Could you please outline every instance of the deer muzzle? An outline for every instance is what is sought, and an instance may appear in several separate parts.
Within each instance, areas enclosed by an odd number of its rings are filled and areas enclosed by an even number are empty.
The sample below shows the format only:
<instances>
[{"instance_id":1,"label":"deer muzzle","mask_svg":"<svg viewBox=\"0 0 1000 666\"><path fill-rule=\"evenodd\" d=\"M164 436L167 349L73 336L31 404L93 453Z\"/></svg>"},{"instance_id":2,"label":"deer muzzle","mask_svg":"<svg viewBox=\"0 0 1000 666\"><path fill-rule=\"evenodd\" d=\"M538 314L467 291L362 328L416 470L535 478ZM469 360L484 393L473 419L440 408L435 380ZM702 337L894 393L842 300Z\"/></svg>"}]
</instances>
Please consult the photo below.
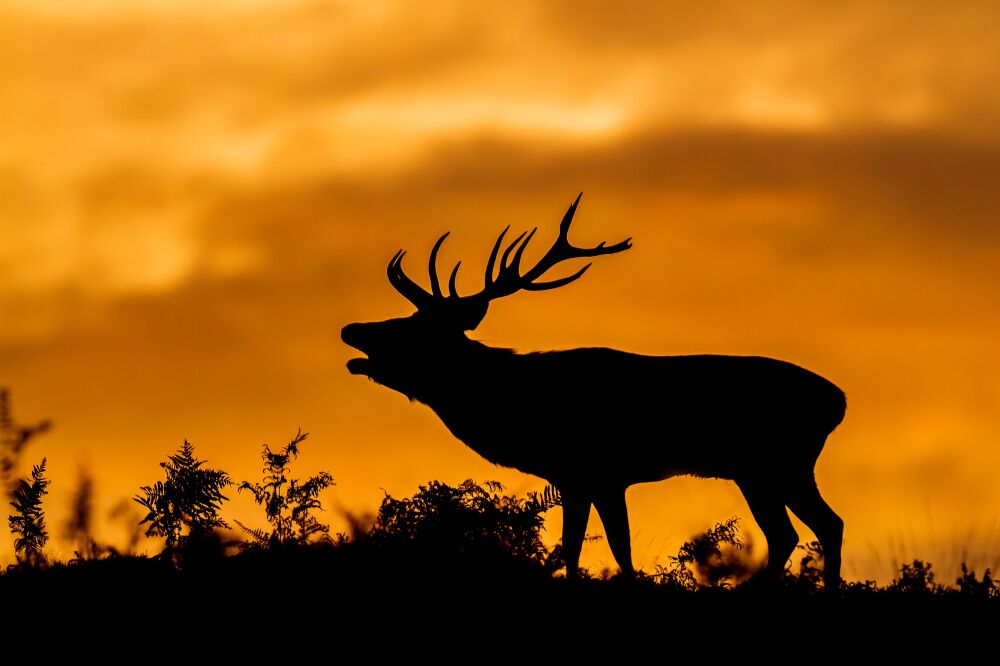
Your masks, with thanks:
<instances>
[{"instance_id":1,"label":"deer muzzle","mask_svg":"<svg viewBox=\"0 0 1000 666\"><path fill-rule=\"evenodd\" d=\"M343 342L356 349L366 354L370 353L363 348L364 343L363 324L349 324L342 329L341 336ZM351 374L360 375L368 375L370 360L367 358L352 358L347 363L347 369Z\"/></svg>"}]
</instances>

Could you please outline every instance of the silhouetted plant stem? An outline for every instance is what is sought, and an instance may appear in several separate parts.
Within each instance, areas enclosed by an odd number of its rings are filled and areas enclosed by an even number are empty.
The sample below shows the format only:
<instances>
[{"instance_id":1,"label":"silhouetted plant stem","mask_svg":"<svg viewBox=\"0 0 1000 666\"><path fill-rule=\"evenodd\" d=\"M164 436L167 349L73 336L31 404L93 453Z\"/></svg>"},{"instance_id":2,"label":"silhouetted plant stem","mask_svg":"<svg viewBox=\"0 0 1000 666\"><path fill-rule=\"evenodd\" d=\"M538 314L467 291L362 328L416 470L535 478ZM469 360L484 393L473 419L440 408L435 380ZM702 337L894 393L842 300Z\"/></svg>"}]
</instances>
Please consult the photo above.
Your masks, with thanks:
<instances>
[{"instance_id":1,"label":"silhouetted plant stem","mask_svg":"<svg viewBox=\"0 0 1000 666\"><path fill-rule=\"evenodd\" d=\"M150 523L146 531L146 536L161 536L165 538L164 556L172 557L177 547L185 545L190 539L201 539L217 527L228 528L228 524L218 515L222 504L227 498L222 494L222 490L233 483L224 471L202 467L205 461L194 458L193 447L186 439L176 454L169 456L168 461L160 463L167 477L151 486L141 486L143 493L133 499L149 511L139 524ZM187 534L182 533L186 526Z\"/></svg>"},{"instance_id":2,"label":"silhouetted plant stem","mask_svg":"<svg viewBox=\"0 0 1000 666\"><path fill-rule=\"evenodd\" d=\"M10 504L16 512L8 517L9 527L15 536L15 552L19 562L26 563L31 566L37 566L45 563L43 551L48 539L41 502L46 493L49 482L45 475L47 461L44 457L40 464L33 467L29 480L19 480Z\"/></svg>"},{"instance_id":3,"label":"silhouetted plant stem","mask_svg":"<svg viewBox=\"0 0 1000 666\"><path fill-rule=\"evenodd\" d=\"M324 471L303 481L288 478L289 464L298 456L299 446L309 435L299 429L293 439L279 452L272 452L267 444L263 445L262 458L264 463L262 483L244 481L238 488L238 492L249 491L257 504L264 507L267 520L271 527L270 532L248 527L238 521L233 521L252 538L251 544L260 547L272 547L290 544L304 545L314 539L329 540L329 526L321 523L312 515L312 511L323 509L317 496L334 483L332 475Z\"/></svg>"}]
</instances>

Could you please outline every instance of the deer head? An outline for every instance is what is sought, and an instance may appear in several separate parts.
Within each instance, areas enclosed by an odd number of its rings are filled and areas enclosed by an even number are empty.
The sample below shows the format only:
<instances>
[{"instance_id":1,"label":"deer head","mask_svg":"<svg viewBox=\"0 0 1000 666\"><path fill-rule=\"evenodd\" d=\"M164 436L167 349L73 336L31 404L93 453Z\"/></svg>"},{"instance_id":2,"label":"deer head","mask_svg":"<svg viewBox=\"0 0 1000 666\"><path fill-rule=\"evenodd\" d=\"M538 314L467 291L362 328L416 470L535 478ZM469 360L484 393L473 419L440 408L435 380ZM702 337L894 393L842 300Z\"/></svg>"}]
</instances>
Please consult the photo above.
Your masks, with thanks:
<instances>
[{"instance_id":1,"label":"deer head","mask_svg":"<svg viewBox=\"0 0 1000 666\"><path fill-rule=\"evenodd\" d=\"M569 276L545 281L540 280L551 268L566 260L618 253L631 247L631 238L610 246L603 242L592 248L582 248L571 245L568 233L582 193L569 207L561 222L558 236L552 246L534 266L522 273L522 256L538 228L520 234L505 246L504 242L510 226L500 233L490 253L485 272L484 287L477 293L464 296L457 294L456 281L461 261L455 265L448 280L448 294L443 293L437 271L437 256L450 231L441 236L434 245L429 258L430 293L404 273L402 262L407 252L399 249L387 266L389 283L418 309L412 316L378 322L349 324L342 331L342 341L366 354L368 358L358 358L348 361L347 368L353 374L365 375L378 382L412 397L416 392L415 381L442 367L442 362L463 342L469 343L464 332L474 330L485 317L490 301L522 291L542 291L564 286L580 278L591 267L590 262Z\"/></svg>"}]
</instances>

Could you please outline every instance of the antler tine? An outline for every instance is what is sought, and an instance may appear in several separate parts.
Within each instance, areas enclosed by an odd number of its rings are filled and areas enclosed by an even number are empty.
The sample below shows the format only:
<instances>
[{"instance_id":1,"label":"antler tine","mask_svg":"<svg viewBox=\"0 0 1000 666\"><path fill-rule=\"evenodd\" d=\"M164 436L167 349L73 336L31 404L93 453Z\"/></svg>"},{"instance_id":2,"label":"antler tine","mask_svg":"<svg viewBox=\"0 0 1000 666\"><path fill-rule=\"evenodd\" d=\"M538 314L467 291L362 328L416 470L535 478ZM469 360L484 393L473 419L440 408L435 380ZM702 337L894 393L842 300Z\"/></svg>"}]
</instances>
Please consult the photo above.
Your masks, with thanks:
<instances>
[{"instance_id":1,"label":"antler tine","mask_svg":"<svg viewBox=\"0 0 1000 666\"><path fill-rule=\"evenodd\" d=\"M537 231L537 227L528 232L522 232L506 247L501 257L496 279L492 279L492 260L489 269L490 280L481 295L490 300L515 293L522 288L520 272L520 261L528 244ZM499 242L494 248L496 250L499 246Z\"/></svg>"},{"instance_id":2,"label":"antler tine","mask_svg":"<svg viewBox=\"0 0 1000 666\"><path fill-rule=\"evenodd\" d=\"M579 203L582 197L583 192L581 191L574 202L569 207L560 224L560 230L559 237L568 241L567 234Z\"/></svg>"},{"instance_id":3,"label":"antler tine","mask_svg":"<svg viewBox=\"0 0 1000 666\"><path fill-rule=\"evenodd\" d=\"M510 267L507 263L511 253L526 236L527 232L522 232L507 246L502 255L500 261L497 277L493 284L510 280Z\"/></svg>"},{"instance_id":4,"label":"antler tine","mask_svg":"<svg viewBox=\"0 0 1000 666\"><path fill-rule=\"evenodd\" d=\"M449 298L455 299L460 298L457 292L456 287L456 278L462 261L458 261L455 266L451 273L449 280Z\"/></svg>"},{"instance_id":5,"label":"antler tine","mask_svg":"<svg viewBox=\"0 0 1000 666\"><path fill-rule=\"evenodd\" d=\"M502 242L506 234L510 230L510 225L508 225L499 235L491 251L485 273L485 286L487 289L493 285L494 281L493 277L495 264Z\"/></svg>"},{"instance_id":6,"label":"antler tine","mask_svg":"<svg viewBox=\"0 0 1000 666\"><path fill-rule=\"evenodd\" d=\"M543 283L534 283L537 279L554 266L562 261L575 258L591 257L620 252L631 248L631 238L610 246L604 241L592 248L581 248L572 245L567 237L574 215L582 196L582 191L569 207L561 222L559 234L552 246L542 259L521 278L523 288L527 289L529 284L544 289L562 285L579 278L586 269L581 270L565 283L561 279Z\"/></svg>"},{"instance_id":7,"label":"antler tine","mask_svg":"<svg viewBox=\"0 0 1000 666\"><path fill-rule=\"evenodd\" d=\"M418 309L425 306L432 300L432 296L406 275L402 268L402 260L406 253L401 248L393 257L387 267L387 276L391 285Z\"/></svg>"},{"instance_id":8,"label":"antler tine","mask_svg":"<svg viewBox=\"0 0 1000 666\"><path fill-rule=\"evenodd\" d=\"M530 291L538 291L557 288L570 283L580 278L593 264L589 263L575 273L569 276L546 282L538 283L527 283L523 285L524 289Z\"/></svg>"},{"instance_id":9,"label":"antler tine","mask_svg":"<svg viewBox=\"0 0 1000 666\"><path fill-rule=\"evenodd\" d=\"M439 298L443 297L438 278L436 268L436 261L439 250L445 239L450 235L450 231L441 236L434 245L430 254L429 263L429 274L432 291L433 296Z\"/></svg>"},{"instance_id":10,"label":"antler tine","mask_svg":"<svg viewBox=\"0 0 1000 666\"><path fill-rule=\"evenodd\" d=\"M570 243L568 233L582 195L582 191L567 210L560 224L558 236L545 254L535 265L522 275L520 267L521 260L528 244L536 233L537 228L526 234L522 233L507 246L501 257L497 278L493 279L493 270L498 252L507 229L498 238L490 257L485 288L479 296L490 300L512 294L521 289L535 291L558 288L579 279L589 268L590 263L569 276L544 282L537 282L545 273L559 263L571 259L612 254L631 248L631 238L609 246L605 241L592 248L579 248Z\"/></svg>"},{"instance_id":11,"label":"antler tine","mask_svg":"<svg viewBox=\"0 0 1000 666\"><path fill-rule=\"evenodd\" d=\"M518 278L520 277L520 262L526 248L530 241L537 231L537 227L535 227L525 238L516 251L511 262L511 273Z\"/></svg>"},{"instance_id":12,"label":"antler tine","mask_svg":"<svg viewBox=\"0 0 1000 666\"><path fill-rule=\"evenodd\" d=\"M398 266L406 252L402 248L394 254L387 267L387 276L391 284L395 285L399 278L398 274L399 270Z\"/></svg>"}]
</instances>

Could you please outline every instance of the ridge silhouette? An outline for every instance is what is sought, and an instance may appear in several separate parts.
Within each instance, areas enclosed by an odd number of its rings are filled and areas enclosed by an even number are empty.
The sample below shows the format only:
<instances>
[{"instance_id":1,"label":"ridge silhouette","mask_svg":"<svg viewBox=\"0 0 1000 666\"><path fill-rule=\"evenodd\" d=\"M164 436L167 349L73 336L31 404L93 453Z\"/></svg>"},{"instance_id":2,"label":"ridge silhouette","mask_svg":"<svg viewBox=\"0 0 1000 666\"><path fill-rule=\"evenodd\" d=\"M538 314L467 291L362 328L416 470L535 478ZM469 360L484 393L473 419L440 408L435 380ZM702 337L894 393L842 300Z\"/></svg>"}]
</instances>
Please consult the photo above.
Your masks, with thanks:
<instances>
[{"instance_id":1,"label":"ridge silhouette","mask_svg":"<svg viewBox=\"0 0 1000 666\"><path fill-rule=\"evenodd\" d=\"M482 291L461 297L454 286L461 261L451 272L445 296L436 269L437 254L448 233L438 239L429 257L430 293L406 276L401 264L406 252L399 250L387 266L388 280L418 310L409 317L344 326L341 339L367 356L350 360L346 368L429 406L457 438L491 462L544 478L561 492L564 512L562 543L568 577L576 577L591 505L596 506L614 556L624 576L633 574L625 490L631 485L683 475L730 479L738 485L766 539L769 557L762 579L777 580L799 540L785 508L790 509L816 534L825 556L824 585L832 590L840 584L843 521L820 496L813 469L829 434L844 420L846 395L830 381L797 365L766 357L713 355L647 356L606 348L586 348L521 354L507 349L489 347L466 336L486 315L490 301L519 292L559 288L580 278L591 264L564 278L539 281L550 269L565 260L618 253L631 248L631 240L579 249L567 237L582 192L564 215L556 241L536 265L522 273L521 258L537 228L503 245L509 226L501 232L489 256Z\"/></svg>"}]
</instances>

